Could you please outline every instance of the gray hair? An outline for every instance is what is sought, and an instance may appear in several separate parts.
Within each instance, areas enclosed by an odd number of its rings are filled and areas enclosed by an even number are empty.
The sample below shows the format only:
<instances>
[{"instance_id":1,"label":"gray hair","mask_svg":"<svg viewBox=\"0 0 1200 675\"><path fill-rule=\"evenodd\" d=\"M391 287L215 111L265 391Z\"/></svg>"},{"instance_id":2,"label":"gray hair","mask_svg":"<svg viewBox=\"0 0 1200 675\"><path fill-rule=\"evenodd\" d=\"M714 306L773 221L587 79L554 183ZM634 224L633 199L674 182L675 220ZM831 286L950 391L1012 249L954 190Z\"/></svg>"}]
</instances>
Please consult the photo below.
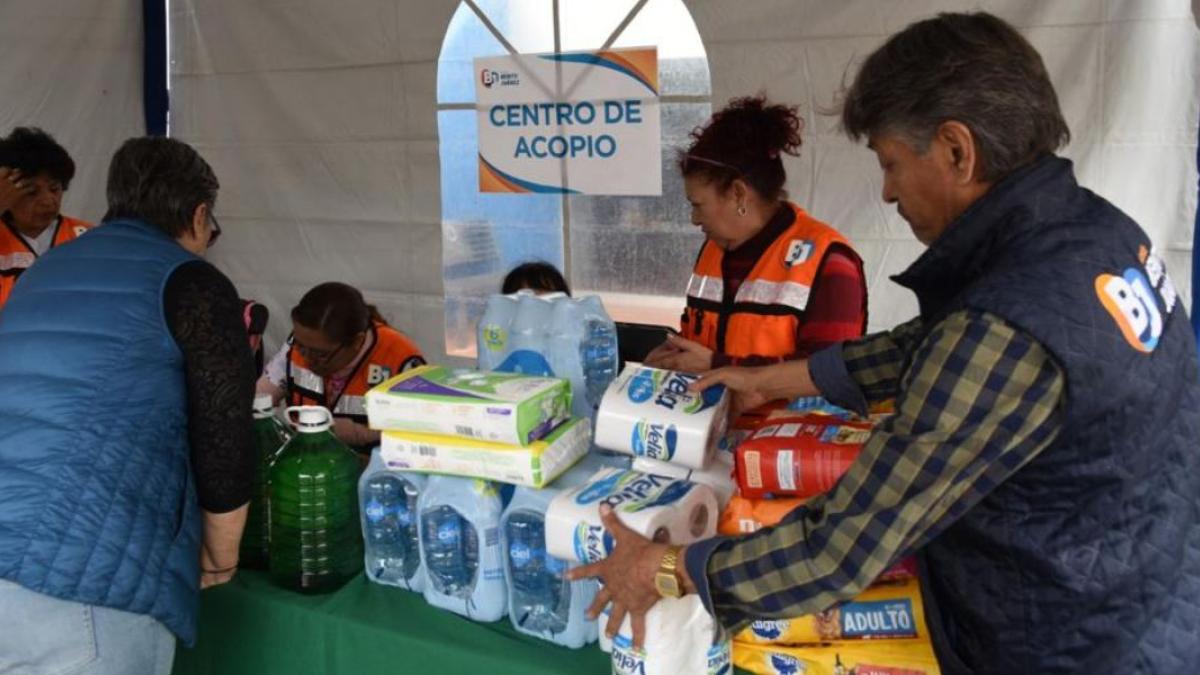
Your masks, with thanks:
<instances>
[{"instance_id":1,"label":"gray hair","mask_svg":"<svg viewBox=\"0 0 1200 675\"><path fill-rule=\"evenodd\" d=\"M1042 59L1033 46L1010 25L989 13L946 13L912 24L891 38L867 58L845 95L841 114L842 128L853 141L879 134L896 134L923 154L941 123L958 120L973 133L982 181L994 181L1045 154L1054 152L1069 140L1070 134Z\"/></svg>"},{"instance_id":2,"label":"gray hair","mask_svg":"<svg viewBox=\"0 0 1200 675\"><path fill-rule=\"evenodd\" d=\"M107 186L108 209L103 221L121 218L138 219L158 227L175 239L192 228L193 213L200 204L207 204L211 210L216 200L219 183L208 163L190 146L178 140L162 137L142 137L128 139L114 154L109 167Z\"/></svg>"}]
</instances>

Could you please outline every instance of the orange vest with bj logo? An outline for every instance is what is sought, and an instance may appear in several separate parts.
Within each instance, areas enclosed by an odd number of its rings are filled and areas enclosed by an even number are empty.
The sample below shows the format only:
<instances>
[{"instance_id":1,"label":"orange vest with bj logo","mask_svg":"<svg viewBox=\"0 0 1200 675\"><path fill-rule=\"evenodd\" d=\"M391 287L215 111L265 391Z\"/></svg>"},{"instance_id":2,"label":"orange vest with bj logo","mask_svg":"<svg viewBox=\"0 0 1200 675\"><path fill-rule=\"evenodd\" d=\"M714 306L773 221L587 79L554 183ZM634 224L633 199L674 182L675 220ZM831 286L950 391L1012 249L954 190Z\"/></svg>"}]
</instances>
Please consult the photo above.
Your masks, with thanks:
<instances>
[{"instance_id":1,"label":"orange vest with bj logo","mask_svg":"<svg viewBox=\"0 0 1200 675\"><path fill-rule=\"evenodd\" d=\"M294 347L289 348L288 364L285 381L286 398L289 406L302 405L317 405L327 407L335 417L346 417L362 424L367 424L365 396L368 390L395 375L408 369L426 363L419 349L406 335L385 324L375 322L370 329L375 339L374 346L365 356L353 365L352 371L343 390L334 394L331 400L326 391L324 380L310 369L304 356Z\"/></svg>"},{"instance_id":2,"label":"orange vest with bj logo","mask_svg":"<svg viewBox=\"0 0 1200 675\"><path fill-rule=\"evenodd\" d=\"M38 256L14 227L6 223L0 223L0 308L6 303L19 276L37 260ZM75 239L94 226L90 223L61 215L54 226L55 232L52 242L52 248Z\"/></svg>"},{"instance_id":3,"label":"orange vest with bj logo","mask_svg":"<svg viewBox=\"0 0 1200 675\"><path fill-rule=\"evenodd\" d=\"M798 206L788 203L795 213L795 220L763 253L730 302L725 302L722 269L723 250L711 241L705 242L692 273L687 290L687 306L682 319L682 336L712 349L735 357L758 356L783 357L795 352L797 332L804 319L809 297L829 247L834 244L850 246L849 241L830 226L811 217Z\"/></svg>"}]
</instances>

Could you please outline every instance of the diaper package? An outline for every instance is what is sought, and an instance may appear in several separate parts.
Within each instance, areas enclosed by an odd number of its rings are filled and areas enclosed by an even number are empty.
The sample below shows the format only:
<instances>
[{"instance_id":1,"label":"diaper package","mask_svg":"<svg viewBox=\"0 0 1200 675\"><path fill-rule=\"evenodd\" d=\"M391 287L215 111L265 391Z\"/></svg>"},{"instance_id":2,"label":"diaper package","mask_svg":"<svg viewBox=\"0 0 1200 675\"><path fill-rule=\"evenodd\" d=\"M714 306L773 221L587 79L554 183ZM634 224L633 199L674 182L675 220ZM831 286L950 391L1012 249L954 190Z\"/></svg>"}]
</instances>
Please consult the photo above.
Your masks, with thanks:
<instances>
[{"instance_id":1,"label":"diaper package","mask_svg":"<svg viewBox=\"0 0 1200 675\"><path fill-rule=\"evenodd\" d=\"M685 544L713 536L716 530L717 508L716 497L710 487L664 476L606 467L597 472L587 483L562 492L551 501L545 517L545 526L547 550L553 557L585 563L596 562L607 557L615 544L612 535L603 528L599 513L600 504L608 504L615 510L622 523L646 537L662 542Z\"/></svg>"},{"instance_id":2,"label":"diaper package","mask_svg":"<svg viewBox=\"0 0 1200 675\"><path fill-rule=\"evenodd\" d=\"M699 469L706 467L711 453L726 431L728 398L723 387L712 387L701 393L690 393L687 388L699 378L695 375L634 365L630 365L613 382L603 396L597 416L595 443L602 448Z\"/></svg>"},{"instance_id":3,"label":"diaper package","mask_svg":"<svg viewBox=\"0 0 1200 675\"><path fill-rule=\"evenodd\" d=\"M745 643L792 645L852 640L913 639L928 639L923 606L918 581L914 578L877 582L854 599L815 614L788 619L758 619L736 636L737 641Z\"/></svg>"},{"instance_id":4,"label":"diaper package","mask_svg":"<svg viewBox=\"0 0 1200 675\"><path fill-rule=\"evenodd\" d=\"M741 495L748 498L777 497L810 497L830 490L856 459L871 431L872 423L849 421L823 415L795 415L791 416L773 416L738 446L736 453L737 477Z\"/></svg>"},{"instance_id":5,"label":"diaper package","mask_svg":"<svg viewBox=\"0 0 1200 675\"><path fill-rule=\"evenodd\" d=\"M403 431L447 435L515 445L527 445L546 436L569 417L571 394L569 384L564 380L507 373L487 372L430 365L407 371L380 384L366 394L366 405L370 428L383 431Z\"/></svg>"},{"instance_id":6,"label":"diaper package","mask_svg":"<svg viewBox=\"0 0 1200 675\"><path fill-rule=\"evenodd\" d=\"M546 486L587 453L591 442L591 425L587 419L573 419L561 425L544 438L525 446L511 445L443 435L388 431L381 435L381 453L386 466L392 469L446 474L478 478L538 488Z\"/></svg>"},{"instance_id":7,"label":"diaper package","mask_svg":"<svg viewBox=\"0 0 1200 675\"><path fill-rule=\"evenodd\" d=\"M939 675L940 670L931 644L926 640L889 640L828 643L798 647L747 644L734 641L733 646L733 661L738 668L762 675Z\"/></svg>"}]
</instances>

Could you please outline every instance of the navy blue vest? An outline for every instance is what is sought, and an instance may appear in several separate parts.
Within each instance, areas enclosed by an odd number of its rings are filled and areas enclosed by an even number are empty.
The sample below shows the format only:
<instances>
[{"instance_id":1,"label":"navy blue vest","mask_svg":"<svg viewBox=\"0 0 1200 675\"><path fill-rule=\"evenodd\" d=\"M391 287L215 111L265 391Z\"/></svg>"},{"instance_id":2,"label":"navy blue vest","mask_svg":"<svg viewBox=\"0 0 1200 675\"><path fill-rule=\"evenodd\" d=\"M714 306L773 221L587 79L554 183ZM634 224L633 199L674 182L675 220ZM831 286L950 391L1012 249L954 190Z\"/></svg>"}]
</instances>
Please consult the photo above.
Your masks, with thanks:
<instances>
[{"instance_id":1,"label":"navy blue vest","mask_svg":"<svg viewBox=\"0 0 1200 675\"><path fill-rule=\"evenodd\" d=\"M197 259L159 229L143 223L119 221L102 225L69 244L51 250L24 274L0 315L0 576L42 594L154 616L187 643L194 641L201 522L190 469L183 359L163 316L163 289L170 274L182 263Z\"/></svg>"},{"instance_id":2,"label":"navy blue vest","mask_svg":"<svg viewBox=\"0 0 1200 675\"><path fill-rule=\"evenodd\" d=\"M1070 161L1049 156L1001 181L962 216L897 281L915 291L927 326L956 310L972 308L993 313L1039 340L1066 375L1065 425L1051 445L928 544L923 552L923 578L938 655L947 673L1142 673L1160 675L1200 673L1200 374L1194 337L1159 253L1135 222L1106 201L1076 184Z\"/></svg>"}]
</instances>

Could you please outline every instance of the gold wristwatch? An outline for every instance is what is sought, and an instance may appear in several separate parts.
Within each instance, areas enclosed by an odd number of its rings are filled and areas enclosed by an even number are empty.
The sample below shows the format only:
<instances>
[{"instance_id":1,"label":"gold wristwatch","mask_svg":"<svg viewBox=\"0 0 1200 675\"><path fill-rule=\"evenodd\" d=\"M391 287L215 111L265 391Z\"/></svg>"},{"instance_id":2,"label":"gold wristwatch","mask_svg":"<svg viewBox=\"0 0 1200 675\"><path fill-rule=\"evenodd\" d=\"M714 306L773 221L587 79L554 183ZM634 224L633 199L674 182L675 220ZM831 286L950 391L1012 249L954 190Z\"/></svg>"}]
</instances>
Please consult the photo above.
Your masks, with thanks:
<instances>
[{"instance_id":1,"label":"gold wristwatch","mask_svg":"<svg viewBox=\"0 0 1200 675\"><path fill-rule=\"evenodd\" d=\"M679 569L680 561L679 557L682 547L678 546L671 546L666 551L661 559L659 568L655 576L655 587L660 596L666 598L680 598L684 592L680 578Z\"/></svg>"}]
</instances>

